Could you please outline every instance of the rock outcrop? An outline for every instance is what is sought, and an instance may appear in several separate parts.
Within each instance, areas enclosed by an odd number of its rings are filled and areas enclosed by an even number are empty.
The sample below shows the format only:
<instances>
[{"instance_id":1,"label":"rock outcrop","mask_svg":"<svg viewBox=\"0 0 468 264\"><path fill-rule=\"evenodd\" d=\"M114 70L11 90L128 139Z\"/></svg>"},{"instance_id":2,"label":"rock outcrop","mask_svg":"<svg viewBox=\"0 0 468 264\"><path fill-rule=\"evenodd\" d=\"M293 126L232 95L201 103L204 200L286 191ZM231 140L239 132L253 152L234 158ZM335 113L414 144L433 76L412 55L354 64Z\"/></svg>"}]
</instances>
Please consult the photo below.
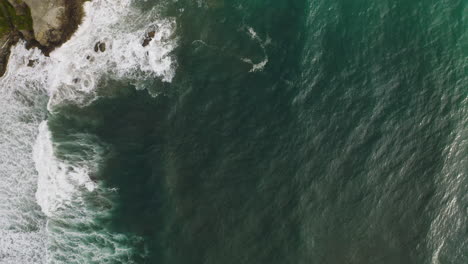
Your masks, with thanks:
<instances>
[{"instance_id":1,"label":"rock outcrop","mask_svg":"<svg viewBox=\"0 0 468 264\"><path fill-rule=\"evenodd\" d=\"M11 46L15 44L20 39L24 39L27 43L27 47L35 46L42 50L45 55L68 40L76 30L81 22L83 15L82 3L87 0L7 0L0 0L0 78L4 73Z\"/></svg>"},{"instance_id":2,"label":"rock outcrop","mask_svg":"<svg viewBox=\"0 0 468 264\"><path fill-rule=\"evenodd\" d=\"M100 42L100 41L96 43L94 47L94 51L96 52L101 51L99 52L104 52L106 49L106 44L104 42Z\"/></svg>"},{"instance_id":3,"label":"rock outcrop","mask_svg":"<svg viewBox=\"0 0 468 264\"><path fill-rule=\"evenodd\" d=\"M63 0L43 0L39 1L35 0L24 0L26 4L30 7L32 20L33 20L33 26L35 39L43 46L48 46L59 41L61 37L60 36L60 29L62 26L62 20L65 15L65 9L64 5Z\"/></svg>"},{"instance_id":4,"label":"rock outcrop","mask_svg":"<svg viewBox=\"0 0 468 264\"><path fill-rule=\"evenodd\" d=\"M144 47L148 46L149 44L155 36L155 31L151 31L147 33L146 32L142 45Z\"/></svg>"},{"instance_id":5,"label":"rock outcrop","mask_svg":"<svg viewBox=\"0 0 468 264\"><path fill-rule=\"evenodd\" d=\"M32 22L29 15L27 6L23 3L17 0L0 0L0 76L2 76L5 72L10 52L10 47L16 43L17 43L20 38L29 38L33 36L32 29Z\"/></svg>"},{"instance_id":6,"label":"rock outcrop","mask_svg":"<svg viewBox=\"0 0 468 264\"><path fill-rule=\"evenodd\" d=\"M22 17L23 21L22 25L17 25L17 23L13 23L13 25L11 25L15 28L11 31L18 31L22 37L28 41L32 41L34 38L34 34L32 26L32 21L30 11L28 6L21 0L8 0L9 4L10 3L14 10L16 17Z\"/></svg>"},{"instance_id":7,"label":"rock outcrop","mask_svg":"<svg viewBox=\"0 0 468 264\"><path fill-rule=\"evenodd\" d=\"M69 39L80 23L83 15L82 5L83 1L81 0L22 0L30 7L35 39L44 47L50 50L60 45ZM18 0L9 0L12 1L20 1Z\"/></svg>"}]
</instances>

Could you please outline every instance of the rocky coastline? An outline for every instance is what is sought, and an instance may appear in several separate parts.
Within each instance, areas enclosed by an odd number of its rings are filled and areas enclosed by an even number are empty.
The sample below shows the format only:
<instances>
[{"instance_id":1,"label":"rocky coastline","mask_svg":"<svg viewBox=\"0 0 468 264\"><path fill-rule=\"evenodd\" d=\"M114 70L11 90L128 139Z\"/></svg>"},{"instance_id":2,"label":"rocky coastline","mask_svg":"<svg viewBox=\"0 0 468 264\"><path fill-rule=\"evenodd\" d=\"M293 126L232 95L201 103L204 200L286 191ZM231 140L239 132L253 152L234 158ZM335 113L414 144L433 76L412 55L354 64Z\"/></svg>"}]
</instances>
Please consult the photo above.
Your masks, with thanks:
<instances>
[{"instance_id":1,"label":"rocky coastline","mask_svg":"<svg viewBox=\"0 0 468 264\"><path fill-rule=\"evenodd\" d=\"M0 78L4 74L6 69L11 47L21 39L25 40L27 48L36 47L40 49L46 56L53 50L61 45L69 39L77 29L83 18L83 4L84 0L0 0Z\"/></svg>"}]
</instances>

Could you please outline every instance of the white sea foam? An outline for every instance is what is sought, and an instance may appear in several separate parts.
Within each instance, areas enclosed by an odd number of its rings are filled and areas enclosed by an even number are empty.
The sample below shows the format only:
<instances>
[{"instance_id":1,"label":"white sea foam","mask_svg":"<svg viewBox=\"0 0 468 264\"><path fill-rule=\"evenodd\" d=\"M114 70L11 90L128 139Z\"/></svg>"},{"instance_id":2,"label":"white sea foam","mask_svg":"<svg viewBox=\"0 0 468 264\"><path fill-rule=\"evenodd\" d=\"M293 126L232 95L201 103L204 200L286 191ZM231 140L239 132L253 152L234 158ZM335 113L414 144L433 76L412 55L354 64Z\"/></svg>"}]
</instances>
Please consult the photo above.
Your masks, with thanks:
<instances>
[{"instance_id":1,"label":"white sea foam","mask_svg":"<svg viewBox=\"0 0 468 264\"><path fill-rule=\"evenodd\" d=\"M262 71L268 62L269 60L266 50L266 46L270 44L271 43L271 39L269 37L264 41L260 38L256 31L251 27L247 27L247 33L251 39L256 41L259 44L262 49L264 55L264 59L258 63L254 63L251 58L242 58L241 60L244 62L252 65L250 72L253 72Z\"/></svg>"},{"instance_id":2,"label":"white sea foam","mask_svg":"<svg viewBox=\"0 0 468 264\"><path fill-rule=\"evenodd\" d=\"M0 80L0 210L0 258L2 263L63 263L69 260L78 263L130 263L132 255L131 249L140 239L111 232L93 221L97 218L106 218L112 208L116 193L90 180L89 174L95 170L100 158L99 143L89 141L88 135L75 135L80 147L89 148L91 156L80 159L66 156L64 160L57 158L47 122L43 122L47 109L52 113L61 103L86 104L95 99L100 80L104 77L140 81L149 78L158 78L169 83L174 76L174 61L170 54L177 42L174 36L175 23L173 19L159 17L156 10L141 11L133 8L130 0L95 0L84 4L86 15L82 24L69 41L46 57L37 49L26 50L22 41L13 48L6 74ZM156 34L148 46L143 47L142 43L146 33L154 30ZM93 50L97 42L105 43L106 48L104 52ZM32 68L26 65L33 61Z\"/></svg>"},{"instance_id":3,"label":"white sea foam","mask_svg":"<svg viewBox=\"0 0 468 264\"><path fill-rule=\"evenodd\" d=\"M90 173L96 173L102 158L103 145L96 137L82 133L67 135L74 140L60 143L68 146L72 145L86 153L86 155L77 155L73 153L65 153L61 155L61 159L57 158L57 143L52 142L52 136L46 120L39 125L39 134L34 147L33 156L38 174L38 185L36 195L36 199L47 219L46 230L47 239L46 243L47 249L45 259L47 263L69 263L73 260L77 263L132 263L133 254L137 253L132 249L143 240L139 237L110 232L107 227L98 223L99 219L109 218L118 194L114 189L105 187L97 182L93 182L90 178Z\"/></svg>"},{"instance_id":4,"label":"white sea foam","mask_svg":"<svg viewBox=\"0 0 468 264\"><path fill-rule=\"evenodd\" d=\"M157 77L167 82L171 81L175 74L174 63L171 53L177 43L173 33L175 29L175 20L167 18L158 18L157 10L152 10L142 15L140 11L131 7L131 0L98 0L97 1L87 2L84 5L86 15L82 24L72 38L61 47L51 53L49 57L45 57L36 50L25 52L22 43L13 50L13 54L28 54L28 55L16 58L16 63L10 63L6 75L18 75L17 70L23 71L23 78L30 78L34 76L48 92L50 97L48 110L52 112L55 105L65 102L73 102L79 104L88 103L93 100L100 79L105 75L112 78L139 80L151 77ZM144 48L142 44L145 34L150 31L155 31L155 35L151 42ZM105 43L105 52L95 51L96 43ZM37 61L31 69L23 69L30 59Z\"/></svg>"},{"instance_id":5,"label":"white sea foam","mask_svg":"<svg viewBox=\"0 0 468 264\"><path fill-rule=\"evenodd\" d=\"M96 188L96 184L90 180L89 176L90 168L83 165L78 167L64 162L57 159L54 154L54 148L46 120L39 125L39 134L34 149L33 156L39 176L36 197L37 202L41 207L43 212L50 217L58 210L70 206L74 199L75 194L83 188L91 192ZM90 160L90 165L98 161Z\"/></svg>"},{"instance_id":6,"label":"white sea foam","mask_svg":"<svg viewBox=\"0 0 468 264\"><path fill-rule=\"evenodd\" d=\"M23 54L18 53L18 56L12 56L10 67L10 71L18 74L11 74L0 79L0 263L43 263L45 247L45 219L39 207L35 202L34 192L36 192L37 180L32 154L32 148L37 132L37 127L45 115L44 109L47 98L45 91L41 89L36 89L37 81L22 78L25 69L17 66Z\"/></svg>"}]
</instances>

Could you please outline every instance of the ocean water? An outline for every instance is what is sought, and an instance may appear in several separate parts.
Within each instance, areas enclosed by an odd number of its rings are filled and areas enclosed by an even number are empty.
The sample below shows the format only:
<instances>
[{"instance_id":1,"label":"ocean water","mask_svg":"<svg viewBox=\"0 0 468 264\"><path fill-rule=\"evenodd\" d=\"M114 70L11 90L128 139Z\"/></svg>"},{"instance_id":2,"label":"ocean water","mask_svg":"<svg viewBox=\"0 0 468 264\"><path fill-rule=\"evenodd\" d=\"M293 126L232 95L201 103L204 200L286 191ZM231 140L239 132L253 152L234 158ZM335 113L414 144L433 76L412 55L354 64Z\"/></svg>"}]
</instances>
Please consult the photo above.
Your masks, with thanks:
<instances>
[{"instance_id":1,"label":"ocean water","mask_svg":"<svg viewBox=\"0 0 468 264\"><path fill-rule=\"evenodd\" d=\"M0 82L0 263L216 263L294 263L401 263L460 264L468 262L468 3L463 0L382 0L293 0L289 1L243 0L95 0L85 3L85 19L72 39L46 57L36 49L26 50L21 42L13 48L7 72ZM145 48L142 43L151 30L156 34ZM104 52L93 50L96 42L107 43Z\"/></svg>"}]
</instances>

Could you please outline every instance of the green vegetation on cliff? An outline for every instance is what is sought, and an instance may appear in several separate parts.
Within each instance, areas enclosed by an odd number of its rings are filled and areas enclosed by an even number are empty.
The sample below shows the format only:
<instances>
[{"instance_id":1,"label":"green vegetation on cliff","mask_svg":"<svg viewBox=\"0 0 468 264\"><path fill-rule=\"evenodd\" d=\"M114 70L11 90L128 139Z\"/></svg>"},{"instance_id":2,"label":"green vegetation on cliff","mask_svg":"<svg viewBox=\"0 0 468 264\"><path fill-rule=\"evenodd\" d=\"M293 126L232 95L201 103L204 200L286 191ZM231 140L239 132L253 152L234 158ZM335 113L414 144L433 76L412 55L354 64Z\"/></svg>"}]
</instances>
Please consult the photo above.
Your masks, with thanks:
<instances>
[{"instance_id":1,"label":"green vegetation on cliff","mask_svg":"<svg viewBox=\"0 0 468 264\"><path fill-rule=\"evenodd\" d=\"M25 5L23 10L26 14L19 14L8 1L4 0L0 0L0 37L10 32L15 29L18 30L25 30L32 31L33 26L30 12L29 8Z\"/></svg>"}]
</instances>

